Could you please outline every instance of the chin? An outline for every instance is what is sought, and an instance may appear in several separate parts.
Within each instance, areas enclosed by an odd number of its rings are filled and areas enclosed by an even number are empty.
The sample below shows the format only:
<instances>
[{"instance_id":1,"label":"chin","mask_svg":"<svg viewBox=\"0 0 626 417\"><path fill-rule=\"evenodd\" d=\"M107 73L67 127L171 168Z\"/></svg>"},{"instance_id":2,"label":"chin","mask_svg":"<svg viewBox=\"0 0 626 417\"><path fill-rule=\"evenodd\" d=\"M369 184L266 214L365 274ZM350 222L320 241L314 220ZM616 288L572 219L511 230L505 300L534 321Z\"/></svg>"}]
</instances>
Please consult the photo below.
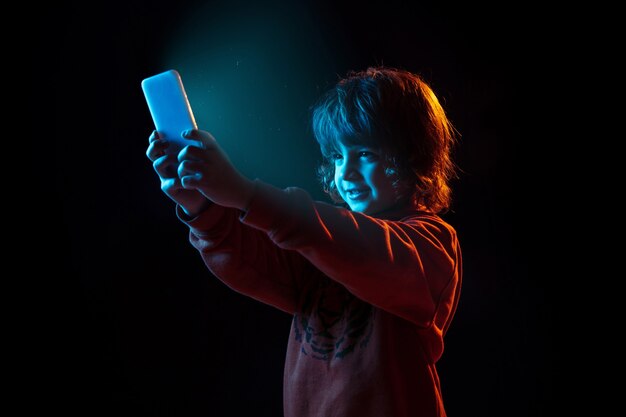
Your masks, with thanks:
<instances>
[{"instance_id":1,"label":"chin","mask_svg":"<svg viewBox=\"0 0 626 417\"><path fill-rule=\"evenodd\" d=\"M370 206L364 205L354 205L351 209L352 211L359 212L365 214L369 214L372 212L372 208Z\"/></svg>"}]
</instances>

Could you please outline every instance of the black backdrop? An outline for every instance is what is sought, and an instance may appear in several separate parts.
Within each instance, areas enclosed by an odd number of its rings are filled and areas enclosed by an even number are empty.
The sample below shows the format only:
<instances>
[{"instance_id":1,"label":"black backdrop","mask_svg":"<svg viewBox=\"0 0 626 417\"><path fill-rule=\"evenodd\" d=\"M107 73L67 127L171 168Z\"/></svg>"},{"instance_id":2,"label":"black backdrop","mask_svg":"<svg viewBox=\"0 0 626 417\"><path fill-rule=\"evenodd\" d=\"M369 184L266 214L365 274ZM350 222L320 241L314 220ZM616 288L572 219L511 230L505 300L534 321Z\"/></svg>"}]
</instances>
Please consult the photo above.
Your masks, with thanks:
<instances>
[{"instance_id":1,"label":"black backdrop","mask_svg":"<svg viewBox=\"0 0 626 417\"><path fill-rule=\"evenodd\" d=\"M63 273L46 284L51 306L42 319L48 330L36 355L44 359L42 386L51 407L67 415L200 416L277 416L281 414L282 367L290 321L288 316L228 290L209 273L187 241L187 231L175 218L170 200L163 196L144 151L151 125L139 86L140 79L164 69L158 58L173 26L201 4L210 8L247 7L247 2L170 2L134 0L116 4L110 2L66 3L46 6L37 22L38 47L35 51L33 93L53 100L53 111L43 112L44 137L50 138L49 126L53 126L54 151L38 152L52 190L42 198L59 203L44 213L42 246ZM457 228L464 247L465 272L463 293L457 315L447 337L446 350L439 366L449 416L545 416L551 392L551 314L535 260L541 245L533 237L539 225L526 206L525 185L533 179L528 170L540 158L524 144L533 119L525 105L534 87L530 74L536 65L535 48L522 29L541 23L529 20L532 13L518 10L515 17L477 5L446 7L390 1L367 6L340 2L305 2L324 41L330 69L319 76L330 82L348 70L383 63L425 73L432 80L462 137L456 158L463 172L455 185L454 210L445 217ZM274 1L262 6L271 12L289 16L289 2ZM284 185L310 185L306 179L291 178ZM290 65L289 59L276 63L276 68Z\"/></svg>"}]
</instances>

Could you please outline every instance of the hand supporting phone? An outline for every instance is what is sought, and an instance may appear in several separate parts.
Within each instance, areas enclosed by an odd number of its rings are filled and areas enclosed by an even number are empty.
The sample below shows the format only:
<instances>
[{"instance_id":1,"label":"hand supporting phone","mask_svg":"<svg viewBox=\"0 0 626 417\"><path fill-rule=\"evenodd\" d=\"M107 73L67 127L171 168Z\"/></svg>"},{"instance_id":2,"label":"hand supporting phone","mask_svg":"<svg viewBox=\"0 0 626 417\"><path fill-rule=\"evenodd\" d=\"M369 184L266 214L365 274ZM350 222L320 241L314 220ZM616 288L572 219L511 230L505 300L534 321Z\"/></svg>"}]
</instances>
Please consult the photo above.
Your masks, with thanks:
<instances>
[{"instance_id":1,"label":"hand supporting phone","mask_svg":"<svg viewBox=\"0 0 626 417\"><path fill-rule=\"evenodd\" d=\"M181 148L190 144L197 144L197 142L185 139L181 136L182 131L190 129L197 129L195 119L190 105L179 73L175 70L169 70L142 80L141 85L155 126L161 137L168 140Z\"/></svg>"}]
</instances>

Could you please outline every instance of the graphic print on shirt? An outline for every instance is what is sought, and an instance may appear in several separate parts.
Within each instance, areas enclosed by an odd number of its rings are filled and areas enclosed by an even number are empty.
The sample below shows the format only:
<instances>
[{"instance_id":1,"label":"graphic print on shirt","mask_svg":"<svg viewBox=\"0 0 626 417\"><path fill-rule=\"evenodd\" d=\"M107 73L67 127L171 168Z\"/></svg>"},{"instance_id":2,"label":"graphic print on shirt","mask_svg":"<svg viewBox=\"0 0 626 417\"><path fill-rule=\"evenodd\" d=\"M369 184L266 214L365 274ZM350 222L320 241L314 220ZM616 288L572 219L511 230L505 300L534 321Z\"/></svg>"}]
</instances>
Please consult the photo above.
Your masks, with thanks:
<instances>
[{"instance_id":1,"label":"graphic print on shirt","mask_svg":"<svg viewBox=\"0 0 626 417\"><path fill-rule=\"evenodd\" d=\"M300 312L295 315L293 322L295 338L301 345L301 352L315 359L326 360L341 359L367 344L371 335L373 323L372 319L373 311L372 306L358 299L343 287L329 280L325 280L318 292L309 293L304 301Z\"/></svg>"}]
</instances>

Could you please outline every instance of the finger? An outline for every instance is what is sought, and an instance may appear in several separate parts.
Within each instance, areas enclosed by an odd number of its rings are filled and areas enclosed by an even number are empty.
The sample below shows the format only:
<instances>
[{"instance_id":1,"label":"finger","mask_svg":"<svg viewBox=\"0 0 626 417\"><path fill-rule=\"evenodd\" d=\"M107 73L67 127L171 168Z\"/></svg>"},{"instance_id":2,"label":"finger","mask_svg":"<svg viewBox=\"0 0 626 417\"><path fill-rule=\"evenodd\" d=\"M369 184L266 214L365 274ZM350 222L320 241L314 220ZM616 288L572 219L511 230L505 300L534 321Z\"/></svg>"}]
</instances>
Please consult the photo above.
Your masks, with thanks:
<instances>
[{"instance_id":1,"label":"finger","mask_svg":"<svg viewBox=\"0 0 626 417\"><path fill-rule=\"evenodd\" d=\"M208 174L205 163L196 161L185 160L178 165L178 176L180 179L181 186L186 189L195 189L207 186L206 181Z\"/></svg>"},{"instance_id":2,"label":"finger","mask_svg":"<svg viewBox=\"0 0 626 417\"><path fill-rule=\"evenodd\" d=\"M152 161L154 161L158 158L165 155L169 144L166 140L157 139L152 141L149 146L146 152L147 157Z\"/></svg>"},{"instance_id":3,"label":"finger","mask_svg":"<svg viewBox=\"0 0 626 417\"><path fill-rule=\"evenodd\" d=\"M193 141L195 145L189 145L182 149L178 156L179 162L188 159L199 161L208 161L208 155L207 151L217 151L222 152L214 137L208 132L201 130L193 129L184 131L182 133L183 138Z\"/></svg>"},{"instance_id":4,"label":"finger","mask_svg":"<svg viewBox=\"0 0 626 417\"><path fill-rule=\"evenodd\" d=\"M158 139L160 139L160 137L157 131L155 130L154 129L149 137L149 143L153 143L152 142Z\"/></svg>"},{"instance_id":5,"label":"finger","mask_svg":"<svg viewBox=\"0 0 626 417\"><path fill-rule=\"evenodd\" d=\"M178 162L175 156L167 154L156 159L153 163L153 167L161 179L172 178L176 178L177 174Z\"/></svg>"},{"instance_id":6,"label":"finger","mask_svg":"<svg viewBox=\"0 0 626 417\"><path fill-rule=\"evenodd\" d=\"M217 146L217 142L215 138L208 132L203 130L195 129L190 129L182 132L182 137L190 140L194 140L200 142L200 148L209 149L215 148Z\"/></svg>"},{"instance_id":7,"label":"finger","mask_svg":"<svg viewBox=\"0 0 626 417\"><path fill-rule=\"evenodd\" d=\"M180 177L180 183L183 189L197 189L200 187L203 176L199 173L196 174L192 175L187 175Z\"/></svg>"},{"instance_id":8,"label":"finger","mask_svg":"<svg viewBox=\"0 0 626 417\"><path fill-rule=\"evenodd\" d=\"M172 178L162 179L161 184L161 190L167 195L172 198L179 193L182 187L180 180L176 177Z\"/></svg>"},{"instance_id":9,"label":"finger","mask_svg":"<svg viewBox=\"0 0 626 417\"><path fill-rule=\"evenodd\" d=\"M187 176L194 176L198 174L203 175L207 174L206 166L207 168L206 163L201 161L183 160L178 166L177 173L180 178Z\"/></svg>"},{"instance_id":10,"label":"finger","mask_svg":"<svg viewBox=\"0 0 626 417\"><path fill-rule=\"evenodd\" d=\"M178 154L178 159L180 163L187 160L208 162L211 157L207 151L209 151L203 143L197 142L198 146L192 145L188 145L183 148Z\"/></svg>"}]
</instances>

